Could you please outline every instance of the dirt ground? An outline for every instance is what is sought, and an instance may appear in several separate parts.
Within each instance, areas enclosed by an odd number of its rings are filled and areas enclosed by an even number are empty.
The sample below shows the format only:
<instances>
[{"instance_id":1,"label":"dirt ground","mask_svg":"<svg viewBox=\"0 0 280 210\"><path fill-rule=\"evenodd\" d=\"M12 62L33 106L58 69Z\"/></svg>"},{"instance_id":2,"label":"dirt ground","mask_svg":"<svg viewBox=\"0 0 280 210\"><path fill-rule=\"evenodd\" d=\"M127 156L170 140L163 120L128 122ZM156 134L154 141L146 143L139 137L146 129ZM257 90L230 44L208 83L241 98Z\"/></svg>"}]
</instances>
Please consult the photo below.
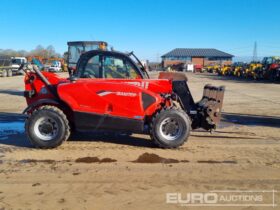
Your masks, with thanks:
<instances>
[{"instance_id":1,"label":"dirt ground","mask_svg":"<svg viewBox=\"0 0 280 210\"><path fill-rule=\"evenodd\" d=\"M202 89L205 84L226 85L223 113L223 120L216 132L193 131L187 143L177 150L167 150L155 148L147 135L134 135L130 137L119 135L108 135L92 133L81 133L74 136L60 147L52 150L40 150L32 148L23 132L24 118L20 113L25 107L25 101L22 95L23 87L23 80L21 76L9 78L0 78L0 209L142 209L268 209L273 207L238 206L234 207L190 207L172 203L166 203L166 193L197 193L221 190L234 191L242 190L249 191L280 190L280 84L230 79L213 75L202 74L198 75L188 74L190 88L195 100L199 100L202 94ZM274 203L279 205L273 209L279 209L280 199L279 192L275 193ZM264 198L269 199L270 194L266 194Z\"/></svg>"}]
</instances>

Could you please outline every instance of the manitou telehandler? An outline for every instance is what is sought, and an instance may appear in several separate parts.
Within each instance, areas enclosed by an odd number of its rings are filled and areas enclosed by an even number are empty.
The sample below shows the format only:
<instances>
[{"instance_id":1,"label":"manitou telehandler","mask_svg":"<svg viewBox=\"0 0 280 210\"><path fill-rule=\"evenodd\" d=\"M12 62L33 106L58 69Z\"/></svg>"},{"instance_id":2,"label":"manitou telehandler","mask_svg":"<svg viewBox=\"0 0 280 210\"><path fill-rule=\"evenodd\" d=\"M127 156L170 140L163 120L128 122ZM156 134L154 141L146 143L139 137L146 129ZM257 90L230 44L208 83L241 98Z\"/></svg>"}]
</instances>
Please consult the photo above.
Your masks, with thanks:
<instances>
[{"instance_id":1,"label":"manitou telehandler","mask_svg":"<svg viewBox=\"0 0 280 210\"><path fill-rule=\"evenodd\" d=\"M132 133L148 133L156 145L163 148L176 148L183 144L188 138L191 129L202 128L208 130L215 129L220 118L224 94L224 87L216 87L209 85L205 85L202 99L195 104L187 84L187 78L184 73L168 72L163 72L159 75L159 79L150 79L147 73L138 58L132 53L127 54L115 51L101 50L92 50L81 55L74 74L67 78L60 78L55 73L41 72L29 66L22 66L26 73L25 80L25 96L28 105L24 112L28 114L25 126L27 136L35 147L42 148L53 148L60 145L69 138L71 131L80 130L95 131L99 130L122 131Z\"/></svg>"}]
</instances>

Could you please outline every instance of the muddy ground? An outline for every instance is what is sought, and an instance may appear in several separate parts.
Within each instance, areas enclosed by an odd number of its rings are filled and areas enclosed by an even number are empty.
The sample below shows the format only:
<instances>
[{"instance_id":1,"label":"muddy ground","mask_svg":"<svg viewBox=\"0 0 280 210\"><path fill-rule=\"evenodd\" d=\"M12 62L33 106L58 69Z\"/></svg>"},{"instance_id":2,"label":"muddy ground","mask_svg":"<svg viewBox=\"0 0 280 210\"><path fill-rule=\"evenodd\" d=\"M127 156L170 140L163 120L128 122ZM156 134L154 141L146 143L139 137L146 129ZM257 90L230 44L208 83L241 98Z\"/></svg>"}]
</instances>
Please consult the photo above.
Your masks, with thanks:
<instances>
[{"instance_id":1,"label":"muddy ground","mask_svg":"<svg viewBox=\"0 0 280 210\"><path fill-rule=\"evenodd\" d=\"M226 85L226 91L223 112L223 121L217 130L211 134L203 131L194 131L185 145L175 150L166 150L155 148L147 135L134 135L130 137L119 135L107 135L95 133L80 133L74 136L60 147L52 150L40 150L32 148L24 133L24 118L20 113L25 107L25 101L22 95L23 87L23 77L0 78L0 205L0 209L142 209L217 209L217 207L189 207L166 203L166 193L182 193L182 194L220 190L234 191L239 190L253 191L274 190L280 191L280 84L276 84L232 79L204 74L196 75L188 73L190 89L196 101L200 99L203 86L208 83L216 85ZM273 207L238 206L240 207L219 207L219 209L268 209ZM280 199L278 191L275 195L275 209L279 208ZM271 193L266 193L263 199L270 199Z\"/></svg>"}]
</instances>

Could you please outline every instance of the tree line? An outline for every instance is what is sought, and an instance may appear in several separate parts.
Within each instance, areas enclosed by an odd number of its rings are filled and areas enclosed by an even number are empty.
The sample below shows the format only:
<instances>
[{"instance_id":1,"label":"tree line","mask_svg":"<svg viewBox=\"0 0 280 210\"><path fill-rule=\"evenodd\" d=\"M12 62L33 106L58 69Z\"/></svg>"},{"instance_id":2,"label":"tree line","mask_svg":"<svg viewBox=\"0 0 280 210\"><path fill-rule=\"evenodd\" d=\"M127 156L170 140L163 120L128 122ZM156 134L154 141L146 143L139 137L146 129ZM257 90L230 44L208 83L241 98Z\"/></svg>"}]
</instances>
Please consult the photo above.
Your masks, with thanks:
<instances>
[{"instance_id":1,"label":"tree line","mask_svg":"<svg viewBox=\"0 0 280 210\"><path fill-rule=\"evenodd\" d=\"M4 56L2 55L9 56L25 57L30 56L40 56L43 58L60 57L62 57L61 54L57 53L52 45L50 45L45 48L41 45L39 45L34 49L30 51L22 50L21 50L5 49L0 49L0 56Z\"/></svg>"}]
</instances>

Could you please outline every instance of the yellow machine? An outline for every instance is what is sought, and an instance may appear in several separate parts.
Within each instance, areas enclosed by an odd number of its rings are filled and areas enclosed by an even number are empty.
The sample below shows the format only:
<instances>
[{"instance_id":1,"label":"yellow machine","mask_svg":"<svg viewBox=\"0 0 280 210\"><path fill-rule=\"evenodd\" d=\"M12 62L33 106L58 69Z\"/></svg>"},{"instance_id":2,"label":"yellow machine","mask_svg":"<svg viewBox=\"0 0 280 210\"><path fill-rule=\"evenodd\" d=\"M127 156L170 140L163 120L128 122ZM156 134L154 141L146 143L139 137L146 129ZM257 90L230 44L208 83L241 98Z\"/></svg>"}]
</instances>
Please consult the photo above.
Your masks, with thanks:
<instances>
[{"instance_id":1,"label":"yellow machine","mask_svg":"<svg viewBox=\"0 0 280 210\"><path fill-rule=\"evenodd\" d=\"M216 64L212 64L205 67L205 68L207 72L211 73L215 73L219 72L220 66L221 65Z\"/></svg>"},{"instance_id":2,"label":"yellow machine","mask_svg":"<svg viewBox=\"0 0 280 210\"><path fill-rule=\"evenodd\" d=\"M246 69L246 64L242 62L236 62L232 64L231 69L230 75L238 77L244 77L245 67Z\"/></svg>"},{"instance_id":3,"label":"yellow machine","mask_svg":"<svg viewBox=\"0 0 280 210\"><path fill-rule=\"evenodd\" d=\"M224 65L223 67L219 68L218 73L218 74L223 76L227 76L231 75L231 69L232 71L231 65Z\"/></svg>"},{"instance_id":4,"label":"yellow machine","mask_svg":"<svg viewBox=\"0 0 280 210\"><path fill-rule=\"evenodd\" d=\"M257 79L257 76L256 69L262 68L262 64L260 63L253 62L249 64L245 71L245 77L248 78Z\"/></svg>"},{"instance_id":5,"label":"yellow machine","mask_svg":"<svg viewBox=\"0 0 280 210\"><path fill-rule=\"evenodd\" d=\"M243 66L236 66L234 69L233 74L234 76L239 77L243 77L244 75L244 71L242 70L244 70Z\"/></svg>"}]
</instances>

